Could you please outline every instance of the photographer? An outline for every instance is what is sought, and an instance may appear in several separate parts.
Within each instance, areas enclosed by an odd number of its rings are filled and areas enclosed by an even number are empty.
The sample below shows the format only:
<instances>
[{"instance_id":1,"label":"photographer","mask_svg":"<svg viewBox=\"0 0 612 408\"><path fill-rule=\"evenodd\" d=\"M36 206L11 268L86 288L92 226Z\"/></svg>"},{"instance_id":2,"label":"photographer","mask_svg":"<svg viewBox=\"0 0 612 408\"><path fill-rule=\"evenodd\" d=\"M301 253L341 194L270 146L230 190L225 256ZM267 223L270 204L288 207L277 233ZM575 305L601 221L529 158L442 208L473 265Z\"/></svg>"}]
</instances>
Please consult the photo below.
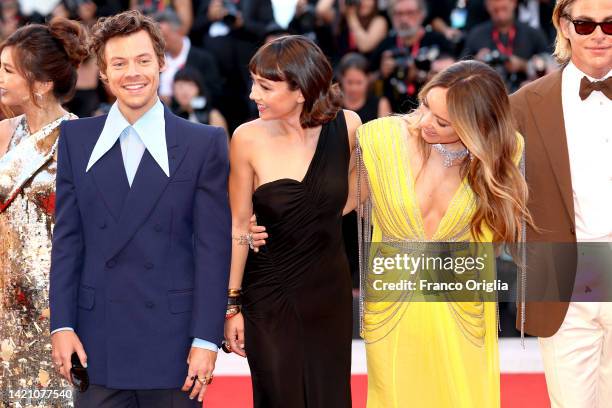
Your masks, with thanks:
<instances>
[{"instance_id":1,"label":"photographer","mask_svg":"<svg viewBox=\"0 0 612 408\"><path fill-rule=\"evenodd\" d=\"M171 109L176 115L193 122L198 123L207 124L224 128L227 134L228 131L225 119L221 113L211 105L202 78L196 70L190 67L185 67L177 72L174 77L173 88L173 95L171 103Z\"/></svg>"},{"instance_id":2,"label":"photographer","mask_svg":"<svg viewBox=\"0 0 612 408\"><path fill-rule=\"evenodd\" d=\"M335 32L338 59L350 52L358 52L368 57L370 53L374 51L382 41L388 35L388 26L386 18L380 14L375 0L340 0L340 7L341 17L336 25Z\"/></svg>"},{"instance_id":3,"label":"photographer","mask_svg":"<svg viewBox=\"0 0 612 408\"><path fill-rule=\"evenodd\" d=\"M488 21L489 17L484 4L484 0L427 0L428 14L424 25L430 24L434 30L439 32L452 42L459 42L470 29L479 24Z\"/></svg>"},{"instance_id":4,"label":"photographer","mask_svg":"<svg viewBox=\"0 0 612 408\"><path fill-rule=\"evenodd\" d=\"M393 29L380 45L372 57L372 66L380 67L375 74L377 81L376 90L388 98L394 112L405 112L417 106L417 95L422 85L426 82L431 65L440 55L452 55L452 45L441 33L426 30L422 25L427 12L424 0L391 0L388 9L388 13L391 20Z\"/></svg>"},{"instance_id":5,"label":"photographer","mask_svg":"<svg viewBox=\"0 0 612 408\"><path fill-rule=\"evenodd\" d=\"M502 75L510 92L516 91L527 78L529 62L535 55L550 53L545 36L541 31L533 28L526 24L516 21L515 16L517 5L517 0L486 0L486 6L492 20L481 24L471 30L467 38L465 47L462 54L463 57L473 57L490 65Z\"/></svg>"},{"instance_id":6,"label":"photographer","mask_svg":"<svg viewBox=\"0 0 612 408\"><path fill-rule=\"evenodd\" d=\"M293 18L289 24L288 29L291 34L303 35L314 41L323 51L328 56L333 56L335 47L332 27L336 19L337 11L335 4L335 0L298 0L295 7L295 12Z\"/></svg>"},{"instance_id":7,"label":"photographer","mask_svg":"<svg viewBox=\"0 0 612 408\"><path fill-rule=\"evenodd\" d=\"M231 35L257 44L262 41L266 31L266 27L274 20L271 1L269 0L203 0L200 4L194 25L194 30L200 32L204 32L205 42L207 38L213 38L224 37Z\"/></svg>"},{"instance_id":8,"label":"photographer","mask_svg":"<svg viewBox=\"0 0 612 408\"><path fill-rule=\"evenodd\" d=\"M553 9L554 9L556 2L555 0L518 0L518 11L517 16L518 20L527 24L534 28L540 29L545 35L549 43L554 43L556 35L556 30L552 22Z\"/></svg>"},{"instance_id":9,"label":"photographer","mask_svg":"<svg viewBox=\"0 0 612 408\"><path fill-rule=\"evenodd\" d=\"M154 15L154 19L158 24L166 45L165 54L166 69L160 75L159 95L163 102L169 102L172 96L173 80L174 76L178 70L189 65L204 75L204 85L210 93L210 98L216 102L223 92L223 80L220 75L216 60L212 54L201 48L193 46L189 38L181 34L181 21L176 13L172 10L168 9Z\"/></svg>"},{"instance_id":10,"label":"photographer","mask_svg":"<svg viewBox=\"0 0 612 408\"><path fill-rule=\"evenodd\" d=\"M220 98L218 106L225 116L231 131L250 118L249 108L251 104L248 98L248 88L250 84L250 75L247 68L249 60L263 41L269 26L274 20L271 0L202 0L194 25L198 32L203 32L203 48L212 53L217 60L220 72L224 79L226 85Z\"/></svg>"},{"instance_id":11,"label":"photographer","mask_svg":"<svg viewBox=\"0 0 612 408\"><path fill-rule=\"evenodd\" d=\"M356 53L347 53L340 61L336 70L338 81L343 92L343 108L356 112L363 123L382 117L392 114L389 102L385 97L378 97L371 92L370 85L368 79L368 61L362 54Z\"/></svg>"}]
</instances>

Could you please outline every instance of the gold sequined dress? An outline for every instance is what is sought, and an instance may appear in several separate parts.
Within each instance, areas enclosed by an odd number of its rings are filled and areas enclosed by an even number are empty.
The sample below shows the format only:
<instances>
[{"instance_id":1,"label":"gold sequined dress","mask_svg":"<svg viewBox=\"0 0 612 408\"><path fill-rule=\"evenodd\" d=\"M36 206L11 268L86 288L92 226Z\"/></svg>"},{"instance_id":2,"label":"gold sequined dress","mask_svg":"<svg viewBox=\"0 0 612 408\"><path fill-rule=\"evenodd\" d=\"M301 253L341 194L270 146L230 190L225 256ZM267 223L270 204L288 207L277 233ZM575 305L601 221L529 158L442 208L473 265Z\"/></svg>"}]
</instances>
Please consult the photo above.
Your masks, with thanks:
<instances>
[{"instance_id":1,"label":"gold sequined dress","mask_svg":"<svg viewBox=\"0 0 612 408\"><path fill-rule=\"evenodd\" d=\"M55 373L51 359L51 346L49 330L49 276L51 245L51 237L54 221L56 162L56 151L60 123L75 116L71 114L67 114L44 126L34 134L30 134L24 115L9 119L15 129L11 138L7 153L0 157L0 407L71 407L72 387Z\"/></svg>"}]
</instances>

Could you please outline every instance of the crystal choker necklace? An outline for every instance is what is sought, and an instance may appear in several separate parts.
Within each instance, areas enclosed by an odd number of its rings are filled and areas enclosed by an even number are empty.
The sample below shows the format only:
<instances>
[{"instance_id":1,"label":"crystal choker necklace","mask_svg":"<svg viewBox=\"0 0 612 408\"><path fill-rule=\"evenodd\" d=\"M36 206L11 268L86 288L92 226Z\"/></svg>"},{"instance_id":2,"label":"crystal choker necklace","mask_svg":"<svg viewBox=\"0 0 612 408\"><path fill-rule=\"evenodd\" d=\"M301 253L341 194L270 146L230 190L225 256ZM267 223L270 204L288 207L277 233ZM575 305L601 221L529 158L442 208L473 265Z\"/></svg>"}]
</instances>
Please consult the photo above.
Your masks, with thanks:
<instances>
[{"instance_id":1,"label":"crystal choker necklace","mask_svg":"<svg viewBox=\"0 0 612 408\"><path fill-rule=\"evenodd\" d=\"M469 152L467 148L461 150L455 151L451 151L446 148L443 144L438 143L436 144L432 144L432 146L437 152L441 154L444 160L442 164L446 167L451 167L455 161L460 160L458 159L463 159L468 156Z\"/></svg>"}]
</instances>

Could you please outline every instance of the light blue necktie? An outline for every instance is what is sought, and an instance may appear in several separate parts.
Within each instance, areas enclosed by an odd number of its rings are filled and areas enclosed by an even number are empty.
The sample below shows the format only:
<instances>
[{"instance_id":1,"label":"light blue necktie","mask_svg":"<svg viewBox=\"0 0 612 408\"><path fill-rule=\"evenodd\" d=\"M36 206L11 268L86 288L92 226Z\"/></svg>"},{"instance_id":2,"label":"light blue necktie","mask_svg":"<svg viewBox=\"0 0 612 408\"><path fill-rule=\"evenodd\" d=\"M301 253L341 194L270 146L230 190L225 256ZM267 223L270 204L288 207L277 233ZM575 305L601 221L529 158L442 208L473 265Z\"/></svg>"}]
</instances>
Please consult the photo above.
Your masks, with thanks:
<instances>
[{"instance_id":1,"label":"light blue necktie","mask_svg":"<svg viewBox=\"0 0 612 408\"><path fill-rule=\"evenodd\" d=\"M120 135L120 142L123 160L126 173L130 187L131 187L143 154L145 150L145 146L138 134L133 127L129 126L128 125Z\"/></svg>"}]
</instances>

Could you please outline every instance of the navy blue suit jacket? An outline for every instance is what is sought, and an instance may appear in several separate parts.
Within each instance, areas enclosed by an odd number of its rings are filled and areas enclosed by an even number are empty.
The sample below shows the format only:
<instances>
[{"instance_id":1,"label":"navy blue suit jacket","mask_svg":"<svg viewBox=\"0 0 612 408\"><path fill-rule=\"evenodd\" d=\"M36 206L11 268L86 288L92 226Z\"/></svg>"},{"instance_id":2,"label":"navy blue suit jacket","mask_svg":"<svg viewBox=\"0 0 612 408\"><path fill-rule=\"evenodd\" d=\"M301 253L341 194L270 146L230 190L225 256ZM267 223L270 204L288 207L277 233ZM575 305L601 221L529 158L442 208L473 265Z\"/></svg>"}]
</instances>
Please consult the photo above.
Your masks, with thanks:
<instances>
[{"instance_id":1,"label":"navy blue suit jacket","mask_svg":"<svg viewBox=\"0 0 612 408\"><path fill-rule=\"evenodd\" d=\"M231 248L231 220L228 200L227 183L229 167L226 136L220 128L191 123L179 118L165 109L166 139L170 171L169 179L147 150L143 156L130 189L125 171L119 141L86 173L86 166L106 120L106 116L62 122L59 140L56 203L56 222L53 239L50 287L51 330L63 327L73 327L83 344L88 357L88 367L91 383L119 389L157 389L181 387L187 375L187 356L194 336L218 344L222 340Z\"/></svg>"}]
</instances>

